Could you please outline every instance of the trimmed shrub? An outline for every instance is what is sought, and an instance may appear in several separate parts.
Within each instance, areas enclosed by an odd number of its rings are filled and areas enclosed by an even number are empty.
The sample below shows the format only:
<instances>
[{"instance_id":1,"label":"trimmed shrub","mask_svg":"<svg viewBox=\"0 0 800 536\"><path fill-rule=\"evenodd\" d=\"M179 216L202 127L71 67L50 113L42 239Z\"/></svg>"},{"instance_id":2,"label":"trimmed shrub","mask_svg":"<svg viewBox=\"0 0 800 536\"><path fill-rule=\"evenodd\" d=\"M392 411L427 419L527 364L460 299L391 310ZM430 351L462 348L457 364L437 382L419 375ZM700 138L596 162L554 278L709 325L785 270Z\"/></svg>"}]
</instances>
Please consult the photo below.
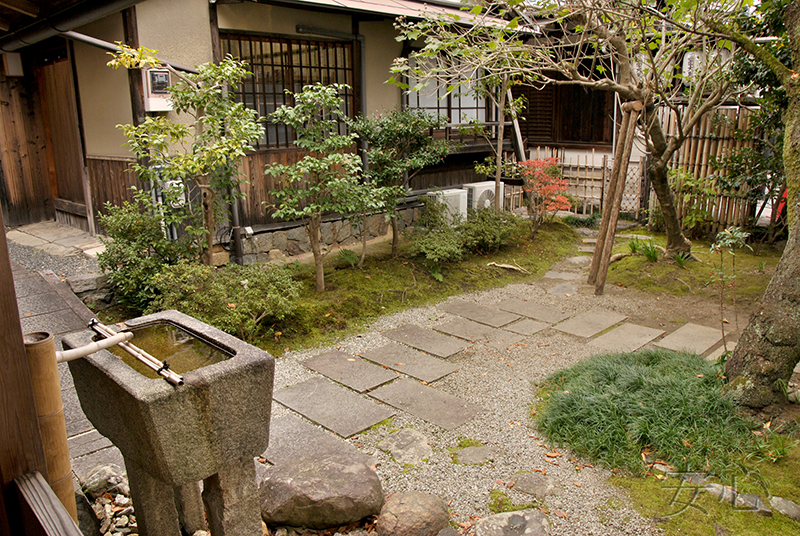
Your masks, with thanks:
<instances>
[{"instance_id":1,"label":"trimmed shrub","mask_svg":"<svg viewBox=\"0 0 800 536\"><path fill-rule=\"evenodd\" d=\"M241 266L232 264L216 269L202 264L184 263L166 267L153 279L157 295L147 312L169 309L176 309L244 340L253 340L263 332L269 332L274 324L293 314L301 285L292 278L290 272L285 268L272 265L251 265Z\"/></svg>"}]
</instances>

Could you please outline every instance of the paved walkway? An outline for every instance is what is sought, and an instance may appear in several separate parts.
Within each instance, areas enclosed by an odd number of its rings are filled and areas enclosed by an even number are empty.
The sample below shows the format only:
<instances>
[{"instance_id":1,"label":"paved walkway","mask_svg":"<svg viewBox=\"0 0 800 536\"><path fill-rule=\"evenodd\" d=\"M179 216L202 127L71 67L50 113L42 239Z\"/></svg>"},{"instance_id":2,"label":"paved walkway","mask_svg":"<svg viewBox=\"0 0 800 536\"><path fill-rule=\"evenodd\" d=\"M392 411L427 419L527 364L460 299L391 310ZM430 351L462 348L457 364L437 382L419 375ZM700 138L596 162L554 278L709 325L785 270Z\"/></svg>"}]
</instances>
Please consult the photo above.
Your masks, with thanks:
<instances>
[{"instance_id":1,"label":"paved walkway","mask_svg":"<svg viewBox=\"0 0 800 536\"><path fill-rule=\"evenodd\" d=\"M664 331L630 323L625 315L598 309L569 314L531 301L509 299L490 307L464 301L453 301L440 305L440 310L455 315L457 319L432 330L409 324L384 333L385 346L360 353L329 352L306 360L303 364L316 374L312 379L275 391L274 400L295 412L272 422L271 447L264 455L267 460L302 455L305 450L346 452L353 456L364 456L342 439L358 433L398 412L406 412L447 430L459 428L484 410L479 406L437 389L435 381L460 371L448 360L468 348L475 350L508 348L543 330L552 329L575 337L575 344L587 344L603 351L632 351L651 343L670 349L690 349L700 354L708 353L720 343L720 331L688 323L663 339ZM58 349L62 334L84 328L93 315L61 279L51 273L37 274L18 265L12 267L23 333L47 331L55 335ZM122 466L122 458L118 450L94 429L81 410L68 368L61 364L62 389L73 470L79 478L98 465L113 463ZM84 233L50 223L27 226L7 232L7 239L36 247L57 255L97 255L99 242ZM569 293L578 279L585 276L587 256L565 260L544 277L564 281L554 287L556 292ZM298 414L334 433L330 434L305 423Z\"/></svg>"}]
</instances>

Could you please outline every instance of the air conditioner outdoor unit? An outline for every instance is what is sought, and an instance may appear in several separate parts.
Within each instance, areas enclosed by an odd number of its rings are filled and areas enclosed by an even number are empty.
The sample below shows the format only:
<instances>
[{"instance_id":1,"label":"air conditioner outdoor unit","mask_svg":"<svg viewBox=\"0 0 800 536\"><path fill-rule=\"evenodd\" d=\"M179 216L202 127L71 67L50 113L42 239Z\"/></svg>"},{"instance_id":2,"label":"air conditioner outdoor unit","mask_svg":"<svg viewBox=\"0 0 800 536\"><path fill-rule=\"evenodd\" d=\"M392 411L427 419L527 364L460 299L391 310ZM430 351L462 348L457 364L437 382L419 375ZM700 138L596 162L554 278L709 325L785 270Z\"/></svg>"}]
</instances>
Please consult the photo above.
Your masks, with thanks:
<instances>
[{"instance_id":1,"label":"air conditioner outdoor unit","mask_svg":"<svg viewBox=\"0 0 800 536\"><path fill-rule=\"evenodd\" d=\"M448 212L454 220L458 217L466 220L467 214L467 191L463 189L450 189L448 190L441 190L429 192L426 195L431 198L435 198L445 203L448 207Z\"/></svg>"},{"instance_id":2,"label":"air conditioner outdoor unit","mask_svg":"<svg viewBox=\"0 0 800 536\"><path fill-rule=\"evenodd\" d=\"M495 197L495 181L481 181L483 182L469 183L462 186L467 192L467 205L470 209L489 208L494 207ZM504 188L504 184L500 182L500 197L503 198Z\"/></svg>"}]
</instances>

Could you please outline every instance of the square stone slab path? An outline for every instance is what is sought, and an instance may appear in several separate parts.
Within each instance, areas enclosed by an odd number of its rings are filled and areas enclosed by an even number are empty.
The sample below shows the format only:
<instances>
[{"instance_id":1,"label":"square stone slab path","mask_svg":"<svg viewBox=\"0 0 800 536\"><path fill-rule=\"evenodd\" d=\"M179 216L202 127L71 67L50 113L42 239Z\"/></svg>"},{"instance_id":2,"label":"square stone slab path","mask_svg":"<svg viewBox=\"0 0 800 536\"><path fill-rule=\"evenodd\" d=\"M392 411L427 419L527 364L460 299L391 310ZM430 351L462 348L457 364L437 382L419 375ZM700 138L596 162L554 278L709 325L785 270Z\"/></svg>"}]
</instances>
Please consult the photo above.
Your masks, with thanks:
<instances>
[{"instance_id":1,"label":"square stone slab path","mask_svg":"<svg viewBox=\"0 0 800 536\"><path fill-rule=\"evenodd\" d=\"M555 326L554 329L567 333L586 338L591 337L626 319L626 315L604 310L593 310L581 313Z\"/></svg>"},{"instance_id":2,"label":"square stone slab path","mask_svg":"<svg viewBox=\"0 0 800 536\"><path fill-rule=\"evenodd\" d=\"M388 331L382 333L385 337L431 354L444 358L450 357L460 352L471 345L452 337L441 334L431 330L408 324L392 330Z\"/></svg>"},{"instance_id":3,"label":"square stone slab path","mask_svg":"<svg viewBox=\"0 0 800 536\"><path fill-rule=\"evenodd\" d=\"M343 352L337 351L330 351L302 361L305 366L333 380L361 393L393 380L397 377L395 373Z\"/></svg>"},{"instance_id":4,"label":"square stone slab path","mask_svg":"<svg viewBox=\"0 0 800 536\"><path fill-rule=\"evenodd\" d=\"M390 384L381 387L369 393L370 396L394 407L448 430L454 430L468 421L480 412L482 408L474 404L407 378L402 378Z\"/></svg>"},{"instance_id":5,"label":"square stone slab path","mask_svg":"<svg viewBox=\"0 0 800 536\"><path fill-rule=\"evenodd\" d=\"M495 327L500 327L510 323L519 319L519 315L474 303L465 301L456 301L439 305L439 309L471 320L480 323Z\"/></svg>"},{"instance_id":6,"label":"square stone slab path","mask_svg":"<svg viewBox=\"0 0 800 536\"><path fill-rule=\"evenodd\" d=\"M515 298L511 298L496 304L497 308L536 320L553 324L561 321L569 317L569 315L557 309L539 304L535 302L528 301Z\"/></svg>"},{"instance_id":7,"label":"square stone slab path","mask_svg":"<svg viewBox=\"0 0 800 536\"><path fill-rule=\"evenodd\" d=\"M501 329L498 329L478 323L468 319L456 319L436 327L441 332L473 342L482 342L497 349L504 349L509 347L524 339L522 335Z\"/></svg>"},{"instance_id":8,"label":"square stone slab path","mask_svg":"<svg viewBox=\"0 0 800 536\"><path fill-rule=\"evenodd\" d=\"M550 327L550 324L533 320L528 318L523 318L523 319L503 327L504 330L507 330L527 337L533 335L546 328Z\"/></svg>"},{"instance_id":9,"label":"square stone slab path","mask_svg":"<svg viewBox=\"0 0 800 536\"><path fill-rule=\"evenodd\" d=\"M622 325L590 341L588 345L603 351L612 352L632 352L640 348L654 339L662 335L665 331L629 323L623 323Z\"/></svg>"},{"instance_id":10,"label":"square stone slab path","mask_svg":"<svg viewBox=\"0 0 800 536\"><path fill-rule=\"evenodd\" d=\"M358 433L392 416L395 412L387 407L379 405L345 388L319 377L316 377L276 391L273 396L274 400L304 416L310 420L346 438Z\"/></svg>"},{"instance_id":11,"label":"square stone slab path","mask_svg":"<svg viewBox=\"0 0 800 536\"><path fill-rule=\"evenodd\" d=\"M677 351L687 351L701 355L713 347L720 342L722 338L722 334L720 329L712 328L691 323L687 323L662 339L655 344L656 346Z\"/></svg>"},{"instance_id":12,"label":"square stone slab path","mask_svg":"<svg viewBox=\"0 0 800 536\"><path fill-rule=\"evenodd\" d=\"M400 344L392 343L379 348L367 351L361 354L363 358L388 368L429 383L433 382L447 375L457 371L459 367L451 363Z\"/></svg>"},{"instance_id":13,"label":"square stone slab path","mask_svg":"<svg viewBox=\"0 0 800 536\"><path fill-rule=\"evenodd\" d=\"M274 465L304 457L319 457L332 454L338 455L371 466L380 462L376 457L367 455L354 446L334 435L321 429L294 415L288 414L270 420L269 447L262 456L269 462Z\"/></svg>"}]
</instances>

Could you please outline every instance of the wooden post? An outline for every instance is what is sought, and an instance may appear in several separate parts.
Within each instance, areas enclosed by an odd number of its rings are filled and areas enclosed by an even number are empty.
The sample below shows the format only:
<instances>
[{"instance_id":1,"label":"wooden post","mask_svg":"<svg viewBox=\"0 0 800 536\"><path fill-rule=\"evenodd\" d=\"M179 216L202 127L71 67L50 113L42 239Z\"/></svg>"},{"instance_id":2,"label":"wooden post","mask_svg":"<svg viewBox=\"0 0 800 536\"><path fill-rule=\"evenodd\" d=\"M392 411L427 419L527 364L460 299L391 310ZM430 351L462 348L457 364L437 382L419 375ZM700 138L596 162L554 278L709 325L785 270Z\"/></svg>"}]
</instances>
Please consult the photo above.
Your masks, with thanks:
<instances>
[{"instance_id":1,"label":"wooden post","mask_svg":"<svg viewBox=\"0 0 800 536\"><path fill-rule=\"evenodd\" d=\"M624 144L618 144L616 148L614 160L610 180L607 191L603 191L603 199L601 200L602 210L601 224L587 282L591 285L595 283L600 265L601 252L604 248L606 237L608 233L612 202L608 202L615 198L617 183L616 178L619 174L619 169L623 157L624 149ZM624 111L618 139L627 139L627 134L629 130L631 113ZM612 245L613 243L613 230L612 232Z\"/></svg>"},{"instance_id":2,"label":"wooden post","mask_svg":"<svg viewBox=\"0 0 800 536\"><path fill-rule=\"evenodd\" d=\"M0 535L25 534L16 501L16 489L12 484L13 478L35 471L47 475L47 470L37 420L30 378L19 320L19 316L6 240L4 236L0 241L0 323L3 327L0 331L0 488ZM1 211L0 213L0 223L4 223Z\"/></svg>"},{"instance_id":3,"label":"wooden post","mask_svg":"<svg viewBox=\"0 0 800 536\"><path fill-rule=\"evenodd\" d=\"M623 104L623 112L629 115L628 126L624 143L624 151L620 165L615 167L617 171L617 176L611 178L616 181L615 194L610 212L606 238L603 244L603 249L598 272L596 278L595 295L603 295L608 268L613 247L617 221L619 216L621 203L624 193L627 170L632 148L636 122L640 111L644 107L641 102L636 101ZM598 256L599 239L594 256Z\"/></svg>"}]
</instances>

